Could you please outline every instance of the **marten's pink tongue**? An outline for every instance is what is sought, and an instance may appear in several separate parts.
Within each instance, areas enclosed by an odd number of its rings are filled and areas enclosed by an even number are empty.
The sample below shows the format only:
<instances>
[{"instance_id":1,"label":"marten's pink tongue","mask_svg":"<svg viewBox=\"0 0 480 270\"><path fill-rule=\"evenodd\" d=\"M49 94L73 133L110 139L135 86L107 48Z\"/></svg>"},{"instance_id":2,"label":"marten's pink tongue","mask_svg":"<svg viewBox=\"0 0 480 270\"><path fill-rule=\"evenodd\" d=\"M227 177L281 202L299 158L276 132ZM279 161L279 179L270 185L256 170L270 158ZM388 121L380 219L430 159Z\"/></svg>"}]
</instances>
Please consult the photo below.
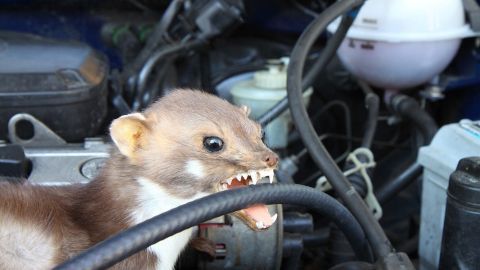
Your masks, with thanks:
<instances>
[{"instance_id":1,"label":"marten's pink tongue","mask_svg":"<svg viewBox=\"0 0 480 270\"><path fill-rule=\"evenodd\" d=\"M244 210L245 213L257 222L257 226L259 229L263 228L270 227L275 221L270 214L266 205L261 204L257 204L245 209ZM263 226L258 226L260 225L259 221L263 223Z\"/></svg>"},{"instance_id":2,"label":"marten's pink tongue","mask_svg":"<svg viewBox=\"0 0 480 270\"><path fill-rule=\"evenodd\" d=\"M244 213L254 220L258 229L264 229L269 227L275 222L276 218L276 214L273 216L271 216L266 205L262 204L259 204L243 209ZM226 187L229 189L233 189L248 186L247 181L251 180L249 176L247 179L243 179L240 181L236 178Z\"/></svg>"}]
</instances>

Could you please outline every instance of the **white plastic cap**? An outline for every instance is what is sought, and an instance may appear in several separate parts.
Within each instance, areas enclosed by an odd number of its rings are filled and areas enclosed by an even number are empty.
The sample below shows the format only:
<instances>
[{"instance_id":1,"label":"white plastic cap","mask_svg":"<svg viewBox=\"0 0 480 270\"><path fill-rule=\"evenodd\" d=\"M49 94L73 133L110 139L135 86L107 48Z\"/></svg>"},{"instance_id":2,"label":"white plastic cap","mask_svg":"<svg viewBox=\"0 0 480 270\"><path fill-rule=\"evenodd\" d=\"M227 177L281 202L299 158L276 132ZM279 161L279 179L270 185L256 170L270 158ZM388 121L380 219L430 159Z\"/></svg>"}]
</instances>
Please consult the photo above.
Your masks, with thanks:
<instances>
[{"instance_id":1,"label":"white plastic cap","mask_svg":"<svg viewBox=\"0 0 480 270\"><path fill-rule=\"evenodd\" d=\"M285 89L286 85L286 73L283 71L278 67L268 67L270 68L266 71L261 71L255 72L254 77L255 85L260 88L275 89Z\"/></svg>"},{"instance_id":2,"label":"white plastic cap","mask_svg":"<svg viewBox=\"0 0 480 270\"><path fill-rule=\"evenodd\" d=\"M257 87L261 88L272 89L286 89L286 69L288 65L289 58L285 57L279 59L271 60L271 63L267 66L268 70L264 70L260 71L254 73L254 83Z\"/></svg>"}]
</instances>

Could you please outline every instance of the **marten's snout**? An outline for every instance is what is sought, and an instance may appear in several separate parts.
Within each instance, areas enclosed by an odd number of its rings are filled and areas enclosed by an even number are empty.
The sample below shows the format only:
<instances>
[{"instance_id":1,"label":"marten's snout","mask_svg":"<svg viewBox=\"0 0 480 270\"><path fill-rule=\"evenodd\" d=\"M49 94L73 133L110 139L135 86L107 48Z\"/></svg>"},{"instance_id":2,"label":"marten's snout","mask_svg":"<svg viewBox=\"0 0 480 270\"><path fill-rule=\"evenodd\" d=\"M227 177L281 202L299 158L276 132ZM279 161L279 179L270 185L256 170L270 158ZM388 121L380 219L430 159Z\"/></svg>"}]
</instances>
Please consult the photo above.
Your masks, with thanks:
<instances>
[{"instance_id":1,"label":"marten's snout","mask_svg":"<svg viewBox=\"0 0 480 270\"><path fill-rule=\"evenodd\" d=\"M263 157L263 161L265 162L268 167L276 167L278 163L278 157L275 153L268 151L270 152L266 152Z\"/></svg>"}]
</instances>

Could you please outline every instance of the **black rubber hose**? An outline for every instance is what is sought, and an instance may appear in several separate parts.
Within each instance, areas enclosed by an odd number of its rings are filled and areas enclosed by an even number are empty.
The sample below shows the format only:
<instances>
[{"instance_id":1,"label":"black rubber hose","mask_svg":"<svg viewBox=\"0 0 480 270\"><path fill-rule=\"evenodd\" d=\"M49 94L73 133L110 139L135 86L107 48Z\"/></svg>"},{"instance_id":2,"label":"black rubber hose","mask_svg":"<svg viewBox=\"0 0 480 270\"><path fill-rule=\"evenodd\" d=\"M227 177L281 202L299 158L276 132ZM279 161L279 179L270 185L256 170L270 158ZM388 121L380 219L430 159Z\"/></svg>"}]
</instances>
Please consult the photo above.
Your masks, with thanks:
<instances>
[{"instance_id":1,"label":"black rubber hose","mask_svg":"<svg viewBox=\"0 0 480 270\"><path fill-rule=\"evenodd\" d=\"M364 135L362 141L361 146L367 148L371 148L372 143L374 139L374 137L376 130L378 118L380 104L380 100L378 96L373 91L369 85L363 81L360 80L356 81L365 94L365 103L368 110L368 115Z\"/></svg>"},{"instance_id":2,"label":"black rubber hose","mask_svg":"<svg viewBox=\"0 0 480 270\"><path fill-rule=\"evenodd\" d=\"M306 73L303 79L302 83L303 89L307 90L306 89L313 85L316 78L325 68L328 64L334 57L339 46L340 46L353 22L353 17L346 15L344 15L336 31L333 35L328 41L321 55L318 60L314 63Z\"/></svg>"},{"instance_id":3,"label":"black rubber hose","mask_svg":"<svg viewBox=\"0 0 480 270\"><path fill-rule=\"evenodd\" d=\"M429 144L438 130L438 127L435 121L420 105L414 98L401 94L399 94L392 97L390 103L391 108L398 114L403 118L408 120L413 123L418 130L422 133L424 140L424 145Z\"/></svg>"},{"instance_id":4,"label":"black rubber hose","mask_svg":"<svg viewBox=\"0 0 480 270\"><path fill-rule=\"evenodd\" d=\"M90 248L73 258L54 268L60 270L73 269L77 270L88 269L102 269L112 266L116 263L132 255L165 238L198 224L219 216L239 210L258 203L269 204L293 204L309 208L335 223L345 234L359 258L366 261L371 262L372 258L368 244L361 227L347 209L332 197L315 189L300 185L271 184L262 184L253 186L220 192L191 202L169 211L139 224Z\"/></svg>"},{"instance_id":5,"label":"black rubber hose","mask_svg":"<svg viewBox=\"0 0 480 270\"><path fill-rule=\"evenodd\" d=\"M361 225L372 247L373 251L377 258L385 257L394 251L392 246L385 234L380 225L357 192L341 171L319 139L312 124L309 119L305 106L302 93L302 73L308 53L317 38L325 29L330 22L340 15L362 4L362 0L342 0L334 3L313 21L305 30L297 41L292 52L287 72L287 88L290 110L296 127L313 160L327 178L330 183L347 207L357 219Z\"/></svg>"},{"instance_id":6,"label":"black rubber hose","mask_svg":"<svg viewBox=\"0 0 480 270\"><path fill-rule=\"evenodd\" d=\"M375 94L368 84L360 80L356 80L358 84L364 93L365 95L365 103L368 113L364 134L362 139L361 146L362 147L370 149L373 141L377 126L380 102L379 96ZM348 179L362 198L366 197L367 191L367 187L363 176L359 171L348 176ZM354 162L348 161L345 165L345 170L353 169L355 166ZM362 154L357 156L361 162L366 162L368 159L368 157ZM373 169L366 170L370 176L372 173Z\"/></svg>"},{"instance_id":7,"label":"black rubber hose","mask_svg":"<svg viewBox=\"0 0 480 270\"><path fill-rule=\"evenodd\" d=\"M304 91L308 89L313 83L318 74L322 72L326 66L331 60L334 57L337 50L344 38L347 32L353 21L353 19L349 16L343 16L340 24L335 34L331 37L318 60L314 63L305 76L302 83L302 90ZM258 123L264 127L276 118L285 111L288 107L288 98L286 97L281 100L265 113L258 118Z\"/></svg>"},{"instance_id":8,"label":"black rubber hose","mask_svg":"<svg viewBox=\"0 0 480 270\"><path fill-rule=\"evenodd\" d=\"M368 84L360 80L356 80L365 95L365 105L368 111L364 134L362 140L361 147L370 149L373 141L377 126L380 102L378 95L376 95ZM330 250L330 261L337 265L340 262L345 262L351 260L352 256L354 255L352 250L342 233L340 233L337 227L333 226L331 229ZM368 191L364 177L360 172L356 172L348 176L348 179L362 198L366 196ZM362 162L366 162L369 158L365 155L358 153L357 158ZM355 164L351 161L347 161L344 169L347 170L354 168ZM373 168L367 170L368 175L372 175Z\"/></svg>"},{"instance_id":9,"label":"black rubber hose","mask_svg":"<svg viewBox=\"0 0 480 270\"><path fill-rule=\"evenodd\" d=\"M164 36L167 32L168 28L175 17L181 8L184 1L182 0L173 0L169 5L162 16L160 20L155 26L152 32L146 42L144 46L136 58L130 66L126 68L125 76L130 76L136 73L144 64L148 59L153 52L161 45L165 43Z\"/></svg>"},{"instance_id":10,"label":"black rubber hose","mask_svg":"<svg viewBox=\"0 0 480 270\"><path fill-rule=\"evenodd\" d=\"M422 166L415 162L411 165L399 175L386 183L380 188L375 193L376 197L380 204L384 204L394 197L397 194L405 188L422 174Z\"/></svg>"},{"instance_id":11,"label":"black rubber hose","mask_svg":"<svg viewBox=\"0 0 480 270\"><path fill-rule=\"evenodd\" d=\"M438 130L438 127L435 121L428 112L426 112L414 98L400 94L394 96L390 101L390 106L394 112L410 122L421 132L423 139L422 145L426 145L429 144ZM415 162L399 175L386 183L376 191L376 195L379 202L383 204L387 202L419 177L422 172L422 168L419 164Z\"/></svg>"},{"instance_id":12,"label":"black rubber hose","mask_svg":"<svg viewBox=\"0 0 480 270\"><path fill-rule=\"evenodd\" d=\"M360 80L356 80L358 84L364 93L365 95L365 103L368 113L364 134L362 139L361 146L362 147L370 149L373 141L376 130L377 125L380 102L378 95L375 94L368 84ZM348 179L362 198L366 197L367 191L367 187L363 176L359 171L348 176ZM347 161L344 169L347 170L354 168L355 164L351 161ZM357 156L361 162L366 162L368 159L368 157L362 154ZM369 169L367 174L371 175L373 169Z\"/></svg>"},{"instance_id":13,"label":"black rubber hose","mask_svg":"<svg viewBox=\"0 0 480 270\"><path fill-rule=\"evenodd\" d=\"M147 61L143 66L139 73L137 78L136 89L136 96L132 108L135 111L141 107L143 98L148 81L150 75L157 63L166 58L180 53L200 46L206 43L205 41L197 39L194 40L167 46L155 52Z\"/></svg>"}]
</instances>

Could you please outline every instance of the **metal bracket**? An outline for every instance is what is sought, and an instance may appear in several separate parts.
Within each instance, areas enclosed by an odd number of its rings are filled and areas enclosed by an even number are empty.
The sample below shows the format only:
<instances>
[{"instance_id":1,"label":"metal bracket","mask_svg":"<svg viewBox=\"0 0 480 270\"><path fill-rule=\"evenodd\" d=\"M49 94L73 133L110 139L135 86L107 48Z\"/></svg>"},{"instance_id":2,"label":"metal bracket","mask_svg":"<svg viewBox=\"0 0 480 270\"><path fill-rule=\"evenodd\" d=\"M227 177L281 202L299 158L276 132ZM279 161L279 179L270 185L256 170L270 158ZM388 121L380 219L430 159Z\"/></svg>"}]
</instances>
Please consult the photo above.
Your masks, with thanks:
<instances>
[{"instance_id":1,"label":"metal bracket","mask_svg":"<svg viewBox=\"0 0 480 270\"><path fill-rule=\"evenodd\" d=\"M12 143L19 144L23 146L56 146L65 145L66 141L59 136L44 124L40 121L31 115L24 113L14 115L9 121L8 124L8 128L9 138ZM17 124L23 121L25 121L31 124L33 128L33 133L31 138L27 139L23 139L18 136L17 128Z\"/></svg>"}]
</instances>

